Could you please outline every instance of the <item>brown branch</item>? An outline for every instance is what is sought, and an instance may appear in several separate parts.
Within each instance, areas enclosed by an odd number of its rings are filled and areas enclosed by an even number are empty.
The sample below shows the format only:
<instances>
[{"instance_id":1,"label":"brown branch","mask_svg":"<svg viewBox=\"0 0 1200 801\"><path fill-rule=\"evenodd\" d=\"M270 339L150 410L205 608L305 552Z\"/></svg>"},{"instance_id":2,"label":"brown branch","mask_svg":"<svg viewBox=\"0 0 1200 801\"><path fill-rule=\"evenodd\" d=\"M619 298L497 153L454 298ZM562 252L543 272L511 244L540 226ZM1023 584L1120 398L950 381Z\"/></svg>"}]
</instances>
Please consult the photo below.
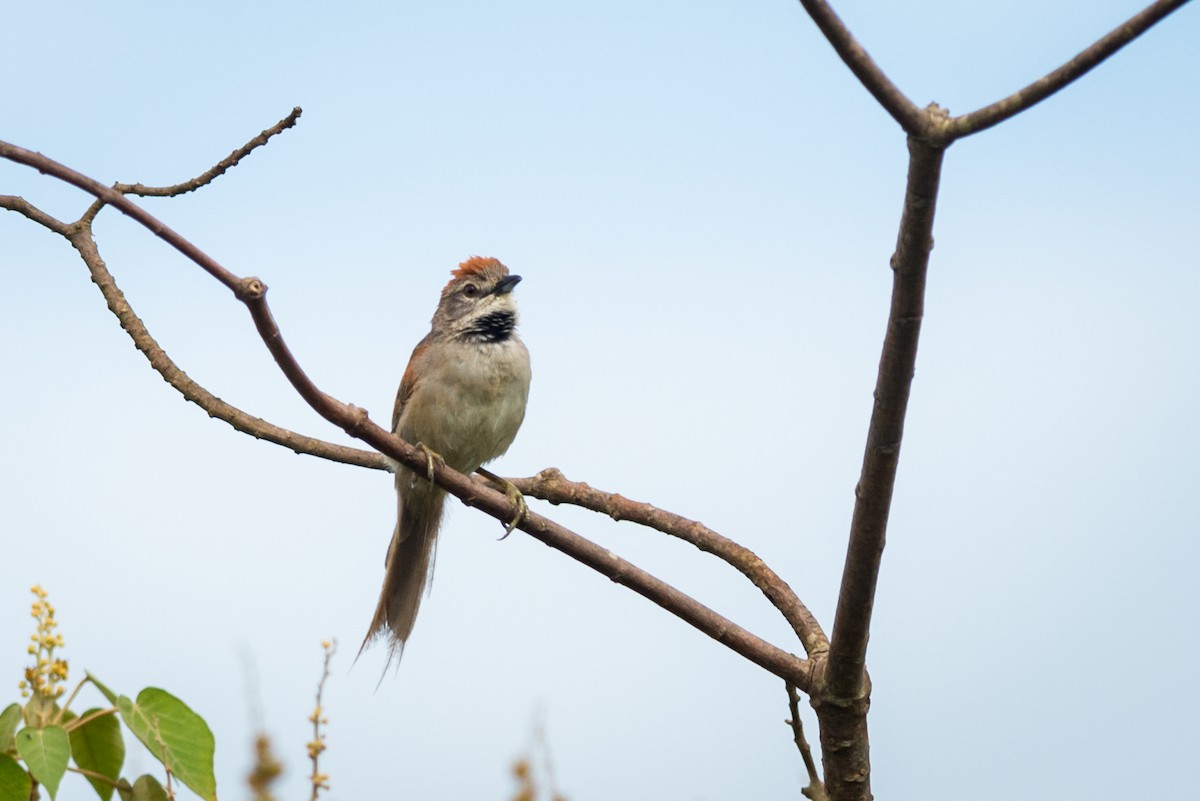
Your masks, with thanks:
<instances>
[{"instance_id":1,"label":"brown branch","mask_svg":"<svg viewBox=\"0 0 1200 801\"><path fill-rule=\"evenodd\" d=\"M112 206L141 224L156 236L169 244L231 290L236 293L241 285L242 280L227 270L214 259L119 192L40 154L0 140L0 157L31 167L77 187Z\"/></svg>"},{"instance_id":2,"label":"brown branch","mask_svg":"<svg viewBox=\"0 0 1200 801\"><path fill-rule=\"evenodd\" d=\"M371 422L365 411L344 403L320 390L303 371L285 343L265 300L266 285L258 278L238 278L182 236L118 192L40 154L0 141L0 157L21 163L76 186L98 198L103 199L143 225L231 289L248 308L261 337L287 378L314 410L352 435L424 476L427 469L426 453ZM813 663L770 644L659 579L558 524L532 512L525 513L519 527L536 538L640 594L761 667L808 692L812 686ZM517 511L507 496L443 465L435 465L433 481L453 495L502 522L513 519Z\"/></svg>"},{"instance_id":3,"label":"brown branch","mask_svg":"<svg viewBox=\"0 0 1200 801\"><path fill-rule=\"evenodd\" d=\"M910 136L908 180L896 251L892 258L893 290L886 335L884 340L861 475L855 491L856 500L827 664L811 700L819 720L826 788L831 798L871 800L869 746L867 719L870 690L865 663L874 599L919 339L927 265L933 244L932 229L943 150Z\"/></svg>"},{"instance_id":4,"label":"brown branch","mask_svg":"<svg viewBox=\"0 0 1200 801\"><path fill-rule=\"evenodd\" d=\"M166 187L148 187L140 183L131 184L118 183L113 186L114 190L123 194L131 194L146 197L174 197L202 188L234 167L244 158L257 148L265 145L270 139L295 125L302 113L301 107L295 107L289 114L273 126L263 131L208 170L200 175L187 181ZM97 199L84 214L79 222L91 222L107 202Z\"/></svg>"},{"instance_id":5,"label":"brown branch","mask_svg":"<svg viewBox=\"0 0 1200 801\"><path fill-rule=\"evenodd\" d=\"M799 711L799 696L797 690L791 683L786 684L789 701L789 710L792 717L787 722L793 730L793 739L800 753L809 777L809 784L802 790L802 794L813 801L829 801L818 771L809 745L805 737Z\"/></svg>"},{"instance_id":6,"label":"brown branch","mask_svg":"<svg viewBox=\"0 0 1200 801\"><path fill-rule=\"evenodd\" d=\"M868 91L900 125L905 132L913 136L922 136L928 133L930 120L927 115L908 98L886 75L857 41L831 7L823 0L800 0L801 4L839 56Z\"/></svg>"},{"instance_id":7,"label":"brown branch","mask_svg":"<svg viewBox=\"0 0 1200 801\"><path fill-rule=\"evenodd\" d=\"M73 245L87 266L94 282L100 290L108 306L139 351L145 355L152 368L187 400L199 406L212 418L223 420L242 433L286 447L298 454L307 454L337 462L379 470L390 470L386 459L377 452L344 446L297 433L256 417L214 395L187 375L156 341L127 301L100 255L92 234L90 222L84 219L72 224L64 223L38 209L20 197L0 195L0 207L12 210L64 237Z\"/></svg>"},{"instance_id":8,"label":"brown branch","mask_svg":"<svg viewBox=\"0 0 1200 801\"><path fill-rule=\"evenodd\" d=\"M649 599L756 664L808 691L811 687L812 664L770 644L663 581L545 517L526 510L517 528ZM265 300L266 286L257 278L247 278L237 296L248 306L260 335L292 386L321 416L422 476L429 467L426 453L372 422L364 410L341 402L320 390L306 375L284 342ZM440 463L434 463L433 482L470 506L477 508L502 522L513 520L518 510L507 496Z\"/></svg>"},{"instance_id":9,"label":"brown branch","mask_svg":"<svg viewBox=\"0 0 1200 801\"><path fill-rule=\"evenodd\" d=\"M980 132L1024 111L1071 84L1142 34L1169 14L1184 5L1189 0L1158 0L1097 41L1060 67L1009 96L982 109L951 119L945 129L949 141Z\"/></svg>"},{"instance_id":10,"label":"brown branch","mask_svg":"<svg viewBox=\"0 0 1200 801\"><path fill-rule=\"evenodd\" d=\"M207 185L233 167L254 150L266 144L271 138L296 125L303 109L296 106L288 115L273 126L265 130L202 174L190 180L168 187L148 187L140 183L131 184L119 183L113 186L118 192L146 197L173 197L193 191Z\"/></svg>"},{"instance_id":11,"label":"brown branch","mask_svg":"<svg viewBox=\"0 0 1200 801\"><path fill-rule=\"evenodd\" d=\"M0 208L4 208L18 213L56 233L66 237L70 236L70 226L36 207L20 196L0 195Z\"/></svg>"},{"instance_id":12,"label":"brown branch","mask_svg":"<svg viewBox=\"0 0 1200 801\"><path fill-rule=\"evenodd\" d=\"M831 643L827 681L834 695L846 700L861 697L866 684L865 657L874 597L913 375L922 318L926 274L932 243L932 229L943 151L911 137L908 179L897 247L891 262L893 273L893 294L875 391L873 408L851 526L850 537Z\"/></svg>"},{"instance_id":13,"label":"brown branch","mask_svg":"<svg viewBox=\"0 0 1200 801\"><path fill-rule=\"evenodd\" d=\"M786 582L749 549L697 522L657 508L649 504L632 501L620 495L595 489L585 483L568 481L557 468L549 468L530 478L509 480L524 494L544 500L556 505L566 503L605 514L618 521L627 520L652 528L690 543L699 549L716 556L734 567L751 581L785 617L796 633L810 657L828 650L828 641L818 622Z\"/></svg>"},{"instance_id":14,"label":"brown branch","mask_svg":"<svg viewBox=\"0 0 1200 801\"><path fill-rule=\"evenodd\" d=\"M112 312L155 371L187 400L198 405L211 417L227 422L236 430L286 447L299 454L304 453L342 463L382 470L389 469L385 459L376 452L339 445L282 428L252 415L218 398L188 376L169 356L153 337L127 301L100 255L92 233L91 223L97 213L106 203L98 199L75 224L65 223L43 212L20 197L0 196L0 206L22 214L31 220L68 239L81 256ZM294 125L302 112L298 106L279 123L264 131L200 176L174 186L155 189L136 184L117 184L112 191L164 196L176 195L203 187L238 163L253 150L266 144L273 136Z\"/></svg>"},{"instance_id":15,"label":"brown branch","mask_svg":"<svg viewBox=\"0 0 1200 801\"><path fill-rule=\"evenodd\" d=\"M146 357L153 369L188 401L197 404L211 417L225 421L238 431L286 447L298 454L306 454L346 464L383 470L388 469L385 459L379 453L336 444L280 427L248 413L212 394L178 367L153 337L127 301L99 253L89 225L80 222L67 237L85 262L95 283L102 293L109 308L137 347Z\"/></svg>"}]
</instances>

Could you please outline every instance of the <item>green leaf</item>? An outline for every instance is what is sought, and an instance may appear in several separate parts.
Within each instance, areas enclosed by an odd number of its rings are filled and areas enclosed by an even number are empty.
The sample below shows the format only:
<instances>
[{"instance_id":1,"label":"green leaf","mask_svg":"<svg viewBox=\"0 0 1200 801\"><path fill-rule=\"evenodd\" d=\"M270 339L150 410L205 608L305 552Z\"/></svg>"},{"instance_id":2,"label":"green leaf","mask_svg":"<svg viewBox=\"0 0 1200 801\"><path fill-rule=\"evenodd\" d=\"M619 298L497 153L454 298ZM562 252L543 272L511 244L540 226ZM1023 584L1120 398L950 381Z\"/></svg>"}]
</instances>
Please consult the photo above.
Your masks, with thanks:
<instances>
[{"instance_id":1,"label":"green leaf","mask_svg":"<svg viewBox=\"0 0 1200 801\"><path fill-rule=\"evenodd\" d=\"M125 754L125 749L117 716L110 714L93 718L84 724L69 731L72 757L79 768L95 772L116 781L119 777ZM90 777L86 777L103 801L110 801L114 788L112 784ZM100 710L92 709L83 713L82 718Z\"/></svg>"},{"instance_id":2,"label":"green leaf","mask_svg":"<svg viewBox=\"0 0 1200 801\"><path fill-rule=\"evenodd\" d=\"M97 679L89 673L85 673L87 679L91 681L113 706L117 706L118 696Z\"/></svg>"},{"instance_id":3,"label":"green leaf","mask_svg":"<svg viewBox=\"0 0 1200 801\"><path fill-rule=\"evenodd\" d=\"M66 770L70 756L70 744L67 732L60 726L49 726L40 729L24 728L15 735L17 749L33 778L46 787L52 800L55 796L61 779Z\"/></svg>"},{"instance_id":4,"label":"green leaf","mask_svg":"<svg viewBox=\"0 0 1200 801\"><path fill-rule=\"evenodd\" d=\"M123 720L150 752L181 781L206 801L216 801L216 783L213 769L214 739L211 731L203 719L178 699L165 691L157 688L145 688L138 696L136 703L122 695L117 703Z\"/></svg>"},{"instance_id":5,"label":"green leaf","mask_svg":"<svg viewBox=\"0 0 1200 801\"><path fill-rule=\"evenodd\" d=\"M0 712L0 753L6 753L15 747L14 737L16 729L21 720L22 714L21 705L14 703Z\"/></svg>"},{"instance_id":6,"label":"green leaf","mask_svg":"<svg viewBox=\"0 0 1200 801\"><path fill-rule=\"evenodd\" d=\"M147 774L138 778L133 785L131 797L132 801L169 801L166 791L154 776Z\"/></svg>"},{"instance_id":7,"label":"green leaf","mask_svg":"<svg viewBox=\"0 0 1200 801\"><path fill-rule=\"evenodd\" d=\"M0 754L0 801L28 801L32 790L32 781L28 773L13 759L5 754Z\"/></svg>"},{"instance_id":8,"label":"green leaf","mask_svg":"<svg viewBox=\"0 0 1200 801\"><path fill-rule=\"evenodd\" d=\"M132 801L132 786L126 779L122 778L118 781L117 791L122 801Z\"/></svg>"}]
</instances>

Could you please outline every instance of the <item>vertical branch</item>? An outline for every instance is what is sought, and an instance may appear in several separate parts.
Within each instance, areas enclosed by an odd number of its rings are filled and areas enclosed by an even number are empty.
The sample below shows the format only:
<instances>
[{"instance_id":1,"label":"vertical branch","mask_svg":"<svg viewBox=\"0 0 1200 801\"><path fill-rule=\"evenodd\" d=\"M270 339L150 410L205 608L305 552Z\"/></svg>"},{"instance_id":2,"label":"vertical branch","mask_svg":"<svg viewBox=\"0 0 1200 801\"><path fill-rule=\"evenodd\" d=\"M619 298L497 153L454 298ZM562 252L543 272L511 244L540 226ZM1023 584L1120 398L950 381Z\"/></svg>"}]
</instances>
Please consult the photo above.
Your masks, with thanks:
<instances>
[{"instance_id":1,"label":"vertical branch","mask_svg":"<svg viewBox=\"0 0 1200 801\"><path fill-rule=\"evenodd\" d=\"M891 306L880 363L862 470L858 484L847 555L832 634L827 680L830 689L837 698L853 699L863 694L865 682L865 658L874 596L894 485L922 318L927 267L933 243L932 229L943 151L917 139L909 138L910 161L906 194L897 247L890 263L894 272Z\"/></svg>"},{"instance_id":2,"label":"vertical branch","mask_svg":"<svg viewBox=\"0 0 1200 801\"><path fill-rule=\"evenodd\" d=\"M896 250L892 258L893 292L861 475L858 485L847 554L827 663L812 704L819 720L826 791L831 799L871 800L868 726L869 688L865 667L870 622L918 344L927 267L932 244L932 226L944 150L923 140L909 137L910 160L905 200Z\"/></svg>"}]
</instances>

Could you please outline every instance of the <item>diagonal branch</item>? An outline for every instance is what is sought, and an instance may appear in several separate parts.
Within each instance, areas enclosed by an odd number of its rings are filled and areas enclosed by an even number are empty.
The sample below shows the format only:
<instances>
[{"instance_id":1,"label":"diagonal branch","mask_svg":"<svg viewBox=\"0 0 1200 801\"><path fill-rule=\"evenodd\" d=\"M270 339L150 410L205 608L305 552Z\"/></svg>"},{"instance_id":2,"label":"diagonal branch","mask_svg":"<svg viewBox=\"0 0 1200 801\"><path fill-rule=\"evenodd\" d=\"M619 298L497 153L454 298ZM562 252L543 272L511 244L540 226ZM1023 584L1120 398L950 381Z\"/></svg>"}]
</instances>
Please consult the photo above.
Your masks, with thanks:
<instances>
[{"instance_id":1,"label":"diagonal branch","mask_svg":"<svg viewBox=\"0 0 1200 801\"><path fill-rule=\"evenodd\" d=\"M558 469L550 468L529 479L511 479L512 483L524 494L558 504L567 503L606 514L616 520L629 520L681 539L727 562L752 582L784 616L798 636L810 657L828 650L828 640L816 619L786 582L749 549L697 522L647 504L632 501L619 495L598 490L582 482L570 482Z\"/></svg>"},{"instance_id":2,"label":"diagonal branch","mask_svg":"<svg viewBox=\"0 0 1200 801\"><path fill-rule=\"evenodd\" d=\"M302 109L297 106L286 116L273 126L265 130L202 174L187 181L164 187L149 187L139 183L129 184L119 183L114 188L124 193L145 197L174 197L202 188L234 167L244 158L257 148L266 145L270 139L288 129L294 127L302 114Z\"/></svg>"},{"instance_id":3,"label":"diagonal branch","mask_svg":"<svg viewBox=\"0 0 1200 801\"><path fill-rule=\"evenodd\" d=\"M198 405L212 417L223 420L239 431L286 447L298 454L307 454L356 466L387 469L385 460L377 453L350 447L299 434L252 415L214 395L190 377L178 367L153 337L125 298L99 253L89 224L79 223L67 236L84 261L113 314L118 318L120 324L156 371L187 400Z\"/></svg>"},{"instance_id":4,"label":"diagonal branch","mask_svg":"<svg viewBox=\"0 0 1200 801\"><path fill-rule=\"evenodd\" d=\"M350 447L299 434L252 415L217 397L191 378L169 357L125 298L100 255L88 220L66 225L20 198L0 196L0 207L13 209L68 239L82 257L109 308L153 368L187 400L201 407L209 416L229 423L236 430L286 447L298 453L371 469L390 470L386 458L376 451ZM511 480L525 494L558 504L576 505L655 529L684 540L732 565L755 584L790 623L810 656L828 651L828 641L818 622L784 581L750 550L696 522L646 504L592 488L586 484L568 481L558 470L549 469L532 478Z\"/></svg>"},{"instance_id":5,"label":"diagonal branch","mask_svg":"<svg viewBox=\"0 0 1200 801\"><path fill-rule=\"evenodd\" d=\"M77 187L112 206L141 224L199 266L232 291L237 292L241 286L242 280L230 272L196 246L130 200L120 192L40 154L0 140L0 157L31 167Z\"/></svg>"},{"instance_id":6,"label":"diagonal branch","mask_svg":"<svg viewBox=\"0 0 1200 801\"><path fill-rule=\"evenodd\" d=\"M945 132L951 140L978 133L1022 112L1071 84L1142 34L1169 14L1184 5L1189 0L1158 0L1119 26L1057 69L1001 100L986 107L950 120Z\"/></svg>"},{"instance_id":7,"label":"diagonal branch","mask_svg":"<svg viewBox=\"0 0 1200 801\"><path fill-rule=\"evenodd\" d=\"M70 226L38 208L20 196L0 195L0 207L23 215L32 221L41 225L53 232L69 238L71 230Z\"/></svg>"},{"instance_id":8,"label":"diagonal branch","mask_svg":"<svg viewBox=\"0 0 1200 801\"><path fill-rule=\"evenodd\" d=\"M117 192L42 155L1 141L0 156L68 182L111 204L152 231L231 289L249 310L262 339L287 378L308 404L326 419L423 476L428 468L426 453L371 422L365 411L344 403L320 390L301 368L284 341L266 302L266 285L257 278L239 278L165 224ZM670 585L549 519L527 511L518 527L534 537L647 598L749 660L809 693L813 686L813 664L767 642ZM506 495L438 463L433 470L433 481L464 502L503 522L513 519L517 511Z\"/></svg>"},{"instance_id":9,"label":"diagonal branch","mask_svg":"<svg viewBox=\"0 0 1200 801\"><path fill-rule=\"evenodd\" d=\"M203 173L187 181L164 187L149 187L139 183L116 183L113 188L123 194L131 194L144 197L175 197L204 187L234 167L254 150L267 144L270 139L295 125L302 114L302 109L297 106L286 116L273 126L265 130ZM80 222L90 223L104 206L106 201L97 199L83 215Z\"/></svg>"},{"instance_id":10,"label":"diagonal branch","mask_svg":"<svg viewBox=\"0 0 1200 801\"><path fill-rule=\"evenodd\" d=\"M829 4L823 0L800 0L801 4L839 56L868 91L900 125L905 132L913 136L925 135L929 127L929 121L925 114L892 82L854 37Z\"/></svg>"}]
</instances>

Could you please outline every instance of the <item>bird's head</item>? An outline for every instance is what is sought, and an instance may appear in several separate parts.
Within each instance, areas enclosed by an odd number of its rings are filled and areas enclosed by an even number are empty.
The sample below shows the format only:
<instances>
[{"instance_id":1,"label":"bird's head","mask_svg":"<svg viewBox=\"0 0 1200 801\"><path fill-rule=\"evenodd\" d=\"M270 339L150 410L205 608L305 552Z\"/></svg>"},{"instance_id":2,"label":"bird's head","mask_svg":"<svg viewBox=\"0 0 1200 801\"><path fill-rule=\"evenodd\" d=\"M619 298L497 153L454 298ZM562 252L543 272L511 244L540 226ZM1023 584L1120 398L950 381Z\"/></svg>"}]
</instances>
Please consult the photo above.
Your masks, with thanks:
<instances>
[{"instance_id":1,"label":"bird's head","mask_svg":"<svg viewBox=\"0 0 1200 801\"><path fill-rule=\"evenodd\" d=\"M517 310L512 291L522 277L512 274L498 259L473 256L462 263L452 273L452 278L443 290L433 322L434 331L455 338L476 342L499 342L511 336L517 321Z\"/></svg>"}]
</instances>

